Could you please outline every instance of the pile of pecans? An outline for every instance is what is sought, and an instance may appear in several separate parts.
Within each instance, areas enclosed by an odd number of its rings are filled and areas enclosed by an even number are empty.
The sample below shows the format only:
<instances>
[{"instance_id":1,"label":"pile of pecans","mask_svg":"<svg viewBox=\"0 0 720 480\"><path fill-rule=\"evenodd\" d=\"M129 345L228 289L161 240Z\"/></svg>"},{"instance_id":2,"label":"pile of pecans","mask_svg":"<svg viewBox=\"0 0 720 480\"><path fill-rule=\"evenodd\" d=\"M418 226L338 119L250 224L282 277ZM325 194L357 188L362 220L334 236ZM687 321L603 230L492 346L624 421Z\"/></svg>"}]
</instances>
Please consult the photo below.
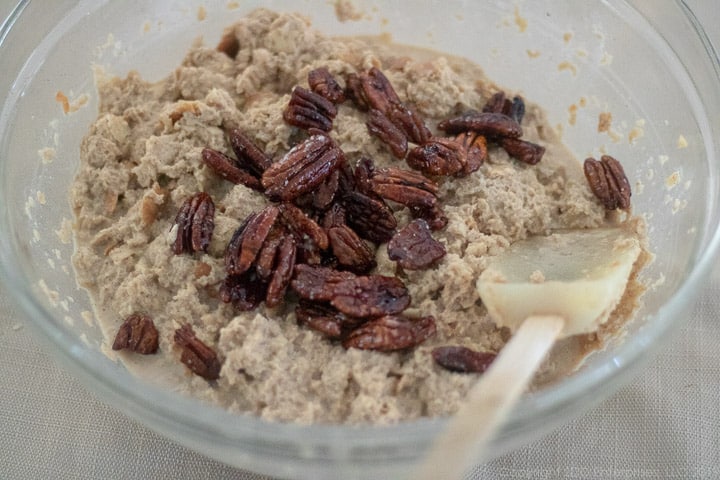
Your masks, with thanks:
<instances>
[{"instance_id":1,"label":"pile of pecans","mask_svg":"<svg viewBox=\"0 0 720 480\"><path fill-rule=\"evenodd\" d=\"M387 242L388 256L403 270L428 269L445 256L445 247L431 235L448 223L439 203L437 177L464 177L478 170L488 156L488 143L495 143L512 157L531 166L538 163L546 150L541 146L521 139L525 103L519 95L509 100L502 91L492 96L481 112L472 110L436 125L449 137L435 137L415 109L402 103L386 76L377 68L346 76L344 89L324 66L308 73L309 90L296 85L282 117L289 124L307 132L307 137L275 162L241 131L233 128L227 132L235 158L207 147L202 152L202 162L219 177L263 193L271 204L246 218L227 244L224 260L226 276L219 290L220 299L242 311L254 310L263 300L269 309L281 305L289 295L297 298L296 321L347 347L386 352L411 349L436 333L435 319L431 316L413 318L402 314L412 301L401 278L373 274L376 246ZM348 100L367 115L367 131L384 143L395 158L404 159L411 170L393 167L377 168L370 158L361 158L354 167L349 164L341 148L329 134L338 111L337 105ZM176 238L171 248L176 255L206 252L212 238L215 206L210 195L200 192L185 200L175 219ZM175 331L175 344L182 350L181 361L195 373L207 379L218 379L220 364L215 352L198 339L188 324ZM458 372L483 372L496 355L453 345L434 349L431 355L440 366ZM601 168L586 164L585 170L594 192L603 187L601 200L609 208L626 208L625 193L613 196L612 187L628 185L617 180L618 164L607 164L604 156ZM389 201L406 206L414 219L400 230ZM124 337L132 338L131 328L148 328L137 322L121 327Z\"/></svg>"}]
</instances>

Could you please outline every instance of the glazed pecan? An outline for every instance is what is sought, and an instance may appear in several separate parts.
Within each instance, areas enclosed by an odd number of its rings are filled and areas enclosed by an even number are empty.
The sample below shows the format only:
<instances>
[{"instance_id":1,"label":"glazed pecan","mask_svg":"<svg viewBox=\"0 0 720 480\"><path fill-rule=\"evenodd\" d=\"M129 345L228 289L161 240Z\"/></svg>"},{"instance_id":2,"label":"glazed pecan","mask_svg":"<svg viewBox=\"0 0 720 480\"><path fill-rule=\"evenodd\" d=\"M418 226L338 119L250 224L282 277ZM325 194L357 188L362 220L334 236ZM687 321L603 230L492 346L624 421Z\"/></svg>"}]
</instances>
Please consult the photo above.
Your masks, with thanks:
<instances>
[{"instance_id":1,"label":"glazed pecan","mask_svg":"<svg viewBox=\"0 0 720 480\"><path fill-rule=\"evenodd\" d=\"M185 200L176 217L174 223L177 227L177 231L176 238L172 247L173 252L177 255L184 253L191 253L200 251L207 252L212 236L214 228L214 219L215 207L212 199L206 192L200 192Z\"/></svg>"},{"instance_id":2,"label":"glazed pecan","mask_svg":"<svg viewBox=\"0 0 720 480\"><path fill-rule=\"evenodd\" d=\"M372 170L369 182L371 190L382 198L400 203L411 208L430 209L437 204L438 185L423 175L417 172L395 168L383 168Z\"/></svg>"},{"instance_id":3,"label":"glazed pecan","mask_svg":"<svg viewBox=\"0 0 720 480\"><path fill-rule=\"evenodd\" d=\"M369 71L358 74L361 88L360 95L364 101L370 108L378 110L386 115L392 104L400 104L401 102L390 82L384 74L376 67L372 67Z\"/></svg>"},{"instance_id":4,"label":"glazed pecan","mask_svg":"<svg viewBox=\"0 0 720 480\"><path fill-rule=\"evenodd\" d=\"M191 325L185 324L175 331L174 338L175 344L182 349L180 360L194 373L208 380L218 380L221 367L221 363L215 351L196 337Z\"/></svg>"},{"instance_id":5,"label":"glazed pecan","mask_svg":"<svg viewBox=\"0 0 720 480\"><path fill-rule=\"evenodd\" d=\"M117 350L126 349L143 355L156 353L159 345L159 334L150 316L144 314L134 313L125 319L117 333L112 346L112 350Z\"/></svg>"},{"instance_id":6,"label":"glazed pecan","mask_svg":"<svg viewBox=\"0 0 720 480\"><path fill-rule=\"evenodd\" d=\"M439 242L432 237L428 223L422 219L415 219L397 233L390 241L387 248L389 258L394 261L403 268L409 270L416 270L429 268L445 256L446 252L445 247Z\"/></svg>"},{"instance_id":7,"label":"glazed pecan","mask_svg":"<svg viewBox=\"0 0 720 480\"><path fill-rule=\"evenodd\" d=\"M345 76L346 87L344 92L346 98L351 100L360 111L367 111L369 107L363 93L362 83L359 76L353 72Z\"/></svg>"},{"instance_id":8,"label":"glazed pecan","mask_svg":"<svg viewBox=\"0 0 720 480\"><path fill-rule=\"evenodd\" d=\"M361 157L357 162L353 174L354 183L353 185L356 190L366 195L375 196L375 195L372 191L370 180L375 169L374 161L370 158L366 157Z\"/></svg>"},{"instance_id":9,"label":"glazed pecan","mask_svg":"<svg viewBox=\"0 0 720 480\"><path fill-rule=\"evenodd\" d=\"M308 83L312 91L320 95L335 104L342 103L345 99L345 92L326 67L321 67L308 72Z\"/></svg>"},{"instance_id":10,"label":"glazed pecan","mask_svg":"<svg viewBox=\"0 0 720 480\"><path fill-rule=\"evenodd\" d=\"M440 207L437 205L428 209L420 208L409 208L413 218L426 220L431 230L435 231L443 229L448 224L448 219Z\"/></svg>"},{"instance_id":11,"label":"glazed pecan","mask_svg":"<svg viewBox=\"0 0 720 480\"><path fill-rule=\"evenodd\" d=\"M442 138L435 138L430 141L411 150L406 159L407 164L412 168L418 170L427 175L438 176L449 176L461 174L465 169L467 161L464 157L463 145L452 139Z\"/></svg>"},{"instance_id":12,"label":"glazed pecan","mask_svg":"<svg viewBox=\"0 0 720 480\"><path fill-rule=\"evenodd\" d=\"M353 272L358 273L366 273L376 266L375 253L351 228L343 224L344 225L333 226L328 229L327 233L332 251L340 265Z\"/></svg>"},{"instance_id":13,"label":"glazed pecan","mask_svg":"<svg viewBox=\"0 0 720 480\"><path fill-rule=\"evenodd\" d=\"M329 305L311 302L305 300L301 300L295 310L298 325L305 325L314 330L324 334L327 337L331 339L339 339L343 337L350 331L364 322L364 320L350 317L340 312L336 309Z\"/></svg>"},{"instance_id":14,"label":"glazed pecan","mask_svg":"<svg viewBox=\"0 0 720 480\"><path fill-rule=\"evenodd\" d=\"M428 141L431 137L431 133L424 121L415 110L400 103L391 103L385 114L392 122L395 126L403 132L410 141L418 144L422 144Z\"/></svg>"},{"instance_id":15,"label":"glazed pecan","mask_svg":"<svg viewBox=\"0 0 720 480\"><path fill-rule=\"evenodd\" d=\"M354 230L362 237L376 243L383 243L388 241L394 233L397 226L397 222L390 207L380 199L373 198L358 191L353 191L345 194L342 200L342 204L346 212L346 220L349 226Z\"/></svg>"},{"instance_id":16,"label":"glazed pecan","mask_svg":"<svg viewBox=\"0 0 720 480\"><path fill-rule=\"evenodd\" d=\"M236 128L230 130L228 134L230 141L231 147L237 158L238 163L242 167L247 166L247 170L251 171L258 178L271 166L272 162L270 158L248 137L240 130Z\"/></svg>"},{"instance_id":17,"label":"glazed pecan","mask_svg":"<svg viewBox=\"0 0 720 480\"><path fill-rule=\"evenodd\" d=\"M586 178L593 193L603 204L607 210L621 209L626 210L630 207L631 190L629 182L624 172L622 165L615 159L608 155L603 155L600 161L590 158L586 159L584 163L584 171Z\"/></svg>"},{"instance_id":18,"label":"glazed pecan","mask_svg":"<svg viewBox=\"0 0 720 480\"><path fill-rule=\"evenodd\" d=\"M239 228L234 233L226 249L224 258L225 262L226 271L228 275L239 275L249 270L258 255L276 220L279 213L278 207L272 206L268 206L259 213L251 214Z\"/></svg>"},{"instance_id":19,"label":"glazed pecan","mask_svg":"<svg viewBox=\"0 0 720 480\"><path fill-rule=\"evenodd\" d=\"M229 32L224 34L217 46L216 50L225 54L230 58L235 59L239 51L240 47L239 41L233 32Z\"/></svg>"},{"instance_id":20,"label":"glazed pecan","mask_svg":"<svg viewBox=\"0 0 720 480\"><path fill-rule=\"evenodd\" d=\"M275 225L266 238L255 260L255 269L257 276L264 280L268 280L273 273L277 253L280 246L287 233L282 229Z\"/></svg>"},{"instance_id":21,"label":"glazed pecan","mask_svg":"<svg viewBox=\"0 0 720 480\"><path fill-rule=\"evenodd\" d=\"M296 206L289 203L285 203L279 206L280 213L285 223L289 228L297 237L300 241L304 241L305 238L309 238L319 249L324 250L328 248L329 244L328 237L323 228Z\"/></svg>"},{"instance_id":22,"label":"glazed pecan","mask_svg":"<svg viewBox=\"0 0 720 480\"><path fill-rule=\"evenodd\" d=\"M410 305L410 297L404 285L398 278L378 275L358 276L348 272L342 272L323 267L313 267L306 265L298 265L295 270L295 276L291 283L292 288L303 298L308 300L329 302L334 307L347 315L358 318L365 318L396 314L401 312Z\"/></svg>"},{"instance_id":23,"label":"glazed pecan","mask_svg":"<svg viewBox=\"0 0 720 480\"><path fill-rule=\"evenodd\" d=\"M329 136L319 133L315 133L306 140L292 148L282 159L275 163L263 173L262 184L266 189L265 193L271 198L286 201L292 200L318 187L344 160L344 154L337 145Z\"/></svg>"},{"instance_id":24,"label":"glazed pecan","mask_svg":"<svg viewBox=\"0 0 720 480\"><path fill-rule=\"evenodd\" d=\"M337 114L337 109L334 104L322 96L316 93L299 86L297 86L293 89L288 106L283 113L283 119L289 124L304 129L316 128L323 131L328 132L332 129L332 122Z\"/></svg>"},{"instance_id":25,"label":"glazed pecan","mask_svg":"<svg viewBox=\"0 0 720 480\"><path fill-rule=\"evenodd\" d=\"M227 180L235 184L241 184L255 190L262 191L263 188L257 175L237 165L235 160L221 152L206 147L202 152L202 160L214 173Z\"/></svg>"},{"instance_id":26,"label":"glazed pecan","mask_svg":"<svg viewBox=\"0 0 720 480\"><path fill-rule=\"evenodd\" d=\"M398 127L384 114L378 110L372 109L369 113L369 117L366 123L367 128L370 134L377 137L390 148L390 150L394 156L401 159L405 157L408 149L408 140L406 134Z\"/></svg>"},{"instance_id":27,"label":"glazed pecan","mask_svg":"<svg viewBox=\"0 0 720 480\"><path fill-rule=\"evenodd\" d=\"M336 168L312 193L312 205L315 209L323 211L331 206L339 187L339 181L340 171Z\"/></svg>"},{"instance_id":28,"label":"glazed pecan","mask_svg":"<svg viewBox=\"0 0 720 480\"><path fill-rule=\"evenodd\" d=\"M451 371L463 373L484 373L497 356L497 354L489 352L478 352L462 346L443 346L434 348L431 353L436 363L446 369Z\"/></svg>"},{"instance_id":29,"label":"glazed pecan","mask_svg":"<svg viewBox=\"0 0 720 480\"><path fill-rule=\"evenodd\" d=\"M500 145L510 156L527 164L534 165L540 161L545 152L545 148L537 144L519 139L511 138L505 138L500 140Z\"/></svg>"},{"instance_id":30,"label":"glazed pecan","mask_svg":"<svg viewBox=\"0 0 720 480\"><path fill-rule=\"evenodd\" d=\"M249 311L254 309L266 298L267 292L267 282L260 278L254 268L251 269L239 275L228 275L224 280L219 289L220 298L223 302L232 304L236 309L243 311Z\"/></svg>"},{"instance_id":31,"label":"glazed pecan","mask_svg":"<svg viewBox=\"0 0 720 480\"><path fill-rule=\"evenodd\" d=\"M342 206L336 203L327 211L323 217L322 224L323 228L327 230L334 227L338 227L346 224L346 217L345 212Z\"/></svg>"},{"instance_id":32,"label":"glazed pecan","mask_svg":"<svg viewBox=\"0 0 720 480\"><path fill-rule=\"evenodd\" d=\"M469 111L462 115L449 119L443 121L438 124L438 128L450 134L456 134L468 131L474 131L487 137L512 138L517 138L522 136L522 129L519 123L508 116L501 113Z\"/></svg>"},{"instance_id":33,"label":"glazed pecan","mask_svg":"<svg viewBox=\"0 0 720 480\"><path fill-rule=\"evenodd\" d=\"M353 348L386 352L401 350L417 346L436 332L435 319L431 316L414 319L402 316L387 315L368 322L351 332L343 342L344 348Z\"/></svg>"},{"instance_id":34,"label":"glazed pecan","mask_svg":"<svg viewBox=\"0 0 720 480\"><path fill-rule=\"evenodd\" d=\"M505 92L499 91L491 97L483 108L482 111L486 113L501 113L513 119L519 124L521 123L525 113L525 103L521 96L516 96L511 100L507 98Z\"/></svg>"},{"instance_id":35,"label":"glazed pecan","mask_svg":"<svg viewBox=\"0 0 720 480\"><path fill-rule=\"evenodd\" d=\"M282 240L277 252L277 261L270 282L268 286L265 300L268 307L272 308L280 304L283 299L294 270L296 258L296 243L293 237L289 235Z\"/></svg>"},{"instance_id":36,"label":"glazed pecan","mask_svg":"<svg viewBox=\"0 0 720 480\"><path fill-rule=\"evenodd\" d=\"M476 132L469 131L458 134L453 140L461 146L461 151L460 160L465 162L462 169L459 173L460 176L465 176L479 169L486 159L488 154L486 138L482 135L477 134Z\"/></svg>"}]
</instances>

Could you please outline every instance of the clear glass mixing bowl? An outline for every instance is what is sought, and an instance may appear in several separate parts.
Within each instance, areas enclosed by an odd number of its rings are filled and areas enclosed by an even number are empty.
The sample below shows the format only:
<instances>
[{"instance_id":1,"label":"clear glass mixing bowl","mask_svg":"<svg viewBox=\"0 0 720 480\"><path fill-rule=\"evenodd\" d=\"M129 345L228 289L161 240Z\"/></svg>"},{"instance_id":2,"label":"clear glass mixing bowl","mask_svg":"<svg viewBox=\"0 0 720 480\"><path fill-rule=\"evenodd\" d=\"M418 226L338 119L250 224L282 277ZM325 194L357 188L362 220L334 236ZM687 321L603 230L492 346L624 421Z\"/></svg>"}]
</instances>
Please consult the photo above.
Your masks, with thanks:
<instances>
[{"instance_id":1,"label":"clear glass mixing bowl","mask_svg":"<svg viewBox=\"0 0 720 480\"><path fill-rule=\"evenodd\" d=\"M304 12L325 33L345 35L391 33L395 41L465 56L481 64L490 77L546 107L553 125L562 125L564 140L579 158L600 154L602 146L623 161L634 186L634 209L647 218L652 249L658 257L642 276L650 286L636 320L627 328L625 337L590 358L580 371L559 383L525 396L484 457L494 457L540 436L602 400L630 378L685 314L719 246L720 231L718 139L720 135L720 69L716 55L691 11L680 1L654 0L579 2L571 0L503 1L346 2L308 1L191 1L133 2L59 0L51 2L21 2L0 29L0 89L4 94L0 116L0 276L48 348L98 396L134 418L186 446L233 465L273 475L296 478L398 478L421 455L446 421L427 419L386 427L304 426L276 424L229 413L145 384L102 355L100 330L88 318L91 309L87 295L76 286L70 260L73 248L69 233L71 213L66 193L78 163L80 141L98 111L91 66L97 64L120 76L135 68L146 78L158 79L170 72L196 37L203 35L209 45L218 41L223 27L256 6ZM340 23L336 10L354 4L362 19ZM598 114L612 111L612 131L598 133ZM58 91L68 98L69 113L63 113Z\"/></svg>"}]
</instances>

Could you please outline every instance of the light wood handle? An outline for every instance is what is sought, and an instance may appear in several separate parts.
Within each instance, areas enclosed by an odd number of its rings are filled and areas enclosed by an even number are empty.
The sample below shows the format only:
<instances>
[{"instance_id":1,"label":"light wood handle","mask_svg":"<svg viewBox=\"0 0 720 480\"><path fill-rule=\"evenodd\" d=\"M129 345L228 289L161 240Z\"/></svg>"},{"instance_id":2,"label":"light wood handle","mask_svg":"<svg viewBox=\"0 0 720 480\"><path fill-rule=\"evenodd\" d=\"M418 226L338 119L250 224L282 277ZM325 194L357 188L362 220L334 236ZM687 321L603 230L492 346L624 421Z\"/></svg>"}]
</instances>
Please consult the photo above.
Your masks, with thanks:
<instances>
[{"instance_id":1,"label":"light wood handle","mask_svg":"<svg viewBox=\"0 0 720 480\"><path fill-rule=\"evenodd\" d=\"M463 474L473 463L478 461L487 443L503 422L520 396L524 392L539 366L555 342L564 326L564 318L556 316L531 316L524 321L488 369L470 391L467 398L450 422L446 431L441 434L420 468L411 478L418 480L452 480L461 479Z\"/></svg>"}]
</instances>

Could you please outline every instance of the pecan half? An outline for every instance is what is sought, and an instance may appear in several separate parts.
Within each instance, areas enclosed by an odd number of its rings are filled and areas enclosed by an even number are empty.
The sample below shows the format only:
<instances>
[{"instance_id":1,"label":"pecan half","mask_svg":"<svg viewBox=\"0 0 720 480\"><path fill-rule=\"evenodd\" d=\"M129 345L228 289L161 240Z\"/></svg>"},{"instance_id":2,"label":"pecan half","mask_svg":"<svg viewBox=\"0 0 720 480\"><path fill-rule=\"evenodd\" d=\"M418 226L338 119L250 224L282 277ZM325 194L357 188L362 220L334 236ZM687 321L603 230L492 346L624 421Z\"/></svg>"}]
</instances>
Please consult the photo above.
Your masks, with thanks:
<instances>
[{"instance_id":1,"label":"pecan half","mask_svg":"<svg viewBox=\"0 0 720 480\"><path fill-rule=\"evenodd\" d=\"M336 203L327 211L323 217L322 222L323 227L327 230L334 227L338 227L346 224L346 219L345 212L341 205Z\"/></svg>"},{"instance_id":2,"label":"pecan half","mask_svg":"<svg viewBox=\"0 0 720 480\"><path fill-rule=\"evenodd\" d=\"M311 191L320 185L344 160L343 152L329 136L317 133L311 136L306 140L292 148L281 160L275 163L263 173L262 184L266 189L265 193L271 198L286 201L292 200L303 194Z\"/></svg>"},{"instance_id":3,"label":"pecan half","mask_svg":"<svg viewBox=\"0 0 720 480\"><path fill-rule=\"evenodd\" d=\"M501 91L496 92L498 93L493 94L482 108L482 112L487 113L502 113L506 108L506 103L507 101L505 92Z\"/></svg>"},{"instance_id":4,"label":"pecan half","mask_svg":"<svg viewBox=\"0 0 720 480\"><path fill-rule=\"evenodd\" d=\"M282 241L278 249L277 256L277 262L270 282L268 286L265 300L268 307L272 308L280 304L292 277L296 259L296 243L293 237L288 235Z\"/></svg>"},{"instance_id":5,"label":"pecan half","mask_svg":"<svg viewBox=\"0 0 720 480\"><path fill-rule=\"evenodd\" d=\"M522 136L522 129L519 123L508 116L501 113L469 111L462 115L442 121L438 124L438 128L448 133L453 134L461 133L467 131L474 131L478 133L490 137L509 138L517 138Z\"/></svg>"},{"instance_id":6,"label":"pecan half","mask_svg":"<svg viewBox=\"0 0 720 480\"><path fill-rule=\"evenodd\" d=\"M415 110L400 103L392 103L385 113L395 126L405 133L408 139L413 142L418 144L422 144L428 141L432 134L421 117Z\"/></svg>"},{"instance_id":7,"label":"pecan half","mask_svg":"<svg viewBox=\"0 0 720 480\"><path fill-rule=\"evenodd\" d=\"M411 208L430 209L437 204L438 185L423 175L417 172L395 168L382 168L373 170L369 181L370 187L374 193L387 200L398 202Z\"/></svg>"},{"instance_id":8,"label":"pecan half","mask_svg":"<svg viewBox=\"0 0 720 480\"><path fill-rule=\"evenodd\" d=\"M196 337L191 325L185 324L174 332L174 343L182 349L180 361L184 364L194 373L208 380L218 380L221 367L220 361L215 351Z\"/></svg>"},{"instance_id":9,"label":"pecan half","mask_svg":"<svg viewBox=\"0 0 720 480\"><path fill-rule=\"evenodd\" d=\"M251 214L239 228L234 233L226 249L224 258L225 262L226 271L228 275L238 275L247 271L252 265L261 249L273 226L279 213L278 207L273 206L269 206L260 212L255 214Z\"/></svg>"},{"instance_id":10,"label":"pecan half","mask_svg":"<svg viewBox=\"0 0 720 480\"><path fill-rule=\"evenodd\" d=\"M361 88L360 94L367 105L385 114L390 108L392 104L400 104L401 102L398 96L387 77L377 67L372 67L369 71L358 74Z\"/></svg>"},{"instance_id":11,"label":"pecan half","mask_svg":"<svg viewBox=\"0 0 720 480\"><path fill-rule=\"evenodd\" d=\"M396 314L406 309L410 303L410 297L404 285L398 278L378 275L358 276L348 272L343 272L324 267L314 267L307 265L298 265L295 269L295 276L291 283L292 288L297 292L300 297L308 300L329 302L334 307L347 315L358 318L365 318Z\"/></svg>"},{"instance_id":12,"label":"pecan half","mask_svg":"<svg viewBox=\"0 0 720 480\"><path fill-rule=\"evenodd\" d=\"M366 273L376 266L375 255L374 251L349 227L344 225L334 226L328 229L327 233L332 251L340 265L356 273Z\"/></svg>"},{"instance_id":13,"label":"pecan half","mask_svg":"<svg viewBox=\"0 0 720 480\"><path fill-rule=\"evenodd\" d=\"M345 78L345 82L346 86L345 91L345 97L351 100L360 111L367 111L369 108L368 104L364 97L362 83L357 73L349 73Z\"/></svg>"},{"instance_id":14,"label":"pecan half","mask_svg":"<svg viewBox=\"0 0 720 480\"><path fill-rule=\"evenodd\" d=\"M230 275L225 278L219 289L220 299L226 303L230 303L237 309L243 311L249 311L254 309L266 298L267 292L267 283L257 275L256 269L251 269L240 275Z\"/></svg>"},{"instance_id":15,"label":"pecan half","mask_svg":"<svg viewBox=\"0 0 720 480\"><path fill-rule=\"evenodd\" d=\"M312 193L312 205L315 209L323 211L331 206L339 187L339 181L340 171L336 168Z\"/></svg>"},{"instance_id":16,"label":"pecan half","mask_svg":"<svg viewBox=\"0 0 720 480\"><path fill-rule=\"evenodd\" d=\"M259 179L256 175L249 171L238 166L235 160L221 152L208 148L204 148L201 156L204 163L217 175L235 184L241 184L255 190L262 191L263 188Z\"/></svg>"},{"instance_id":17,"label":"pecan half","mask_svg":"<svg viewBox=\"0 0 720 480\"><path fill-rule=\"evenodd\" d=\"M159 345L159 334L150 316L144 314L134 313L125 319L117 333L112 346L112 350L119 350L126 349L143 355L156 353Z\"/></svg>"},{"instance_id":18,"label":"pecan half","mask_svg":"<svg viewBox=\"0 0 720 480\"><path fill-rule=\"evenodd\" d=\"M497 354L489 352L478 352L462 346L444 346L433 349L431 354L436 363L446 369L451 371L463 373L484 373L497 356Z\"/></svg>"},{"instance_id":19,"label":"pecan half","mask_svg":"<svg viewBox=\"0 0 720 480\"><path fill-rule=\"evenodd\" d=\"M612 157L607 155L603 155L600 161L590 158L586 159L584 163L584 171L586 178L593 193L603 204L607 210L621 209L626 210L630 207L631 190L629 182L620 163Z\"/></svg>"},{"instance_id":20,"label":"pecan half","mask_svg":"<svg viewBox=\"0 0 720 480\"><path fill-rule=\"evenodd\" d=\"M246 165L248 170L255 174L256 177L260 177L272 164L271 159L248 137L240 130L236 128L230 130L228 134L230 141L231 147L237 158L238 163Z\"/></svg>"},{"instance_id":21,"label":"pecan half","mask_svg":"<svg viewBox=\"0 0 720 480\"><path fill-rule=\"evenodd\" d=\"M525 112L525 104L523 98L519 96L514 96L511 100L507 98L505 92L501 91L490 97L490 98L483 108L482 111L486 113L501 113L513 119L519 124L522 122Z\"/></svg>"},{"instance_id":22,"label":"pecan half","mask_svg":"<svg viewBox=\"0 0 720 480\"><path fill-rule=\"evenodd\" d=\"M531 142L513 138L505 138L500 141L500 145L510 156L527 164L534 165L540 161L545 152L545 148L540 145Z\"/></svg>"},{"instance_id":23,"label":"pecan half","mask_svg":"<svg viewBox=\"0 0 720 480\"><path fill-rule=\"evenodd\" d=\"M398 127L388 117L378 110L372 109L369 114L369 117L366 123L367 128L370 134L377 137L389 147L394 156L401 159L405 157L408 149L408 140L406 134Z\"/></svg>"},{"instance_id":24,"label":"pecan half","mask_svg":"<svg viewBox=\"0 0 720 480\"><path fill-rule=\"evenodd\" d=\"M460 156L461 161L464 161L464 165L460 173L463 177L478 170L488 156L487 141L485 137L474 132L469 131L458 134L453 140L460 145L462 153Z\"/></svg>"},{"instance_id":25,"label":"pecan half","mask_svg":"<svg viewBox=\"0 0 720 480\"><path fill-rule=\"evenodd\" d=\"M273 272L276 258L278 250L286 234L287 233L278 228L277 229L277 224L270 232L264 242L255 260L255 271L260 278L265 280L269 279Z\"/></svg>"},{"instance_id":26,"label":"pecan half","mask_svg":"<svg viewBox=\"0 0 720 480\"><path fill-rule=\"evenodd\" d=\"M240 47L239 42L233 31L228 33L224 34L217 46L216 50L225 54L230 58L235 59L239 51Z\"/></svg>"},{"instance_id":27,"label":"pecan half","mask_svg":"<svg viewBox=\"0 0 720 480\"><path fill-rule=\"evenodd\" d=\"M176 238L172 247L173 252L177 255L184 253L191 253L200 251L207 252L212 236L214 228L214 219L215 207L211 197L206 192L200 192L185 200L175 219L174 224L177 225L177 231Z\"/></svg>"},{"instance_id":28,"label":"pecan half","mask_svg":"<svg viewBox=\"0 0 720 480\"><path fill-rule=\"evenodd\" d=\"M448 224L448 219L440 207L437 205L429 209L417 208L409 208L413 218L417 218L425 220L428 224L431 230L435 231L443 229Z\"/></svg>"},{"instance_id":29,"label":"pecan half","mask_svg":"<svg viewBox=\"0 0 720 480\"><path fill-rule=\"evenodd\" d=\"M401 350L417 346L435 333L436 329L434 318L430 316L413 319L402 316L387 315L368 322L353 331L343 342L344 348L353 348L386 352Z\"/></svg>"},{"instance_id":30,"label":"pecan half","mask_svg":"<svg viewBox=\"0 0 720 480\"><path fill-rule=\"evenodd\" d=\"M397 226L397 222L390 207L383 201L369 196L357 191L353 191L345 194L342 200L342 204L346 212L346 220L349 226L358 233L361 237L377 243L386 243L393 235Z\"/></svg>"},{"instance_id":31,"label":"pecan half","mask_svg":"<svg viewBox=\"0 0 720 480\"><path fill-rule=\"evenodd\" d=\"M329 305L310 302L306 300L301 300L295 310L297 323L308 327L323 334L330 339L339 339L343 337L350 331L364 322L364 320L347 316Z\"/></svg>"},{"instance_id":32,"label":"pecan half","mask_svg":"<svg viewBox=\"0 0 720 480\"><path fill-rule=\"evenodd\" d=\"M519 96L515 96L512 100L509 109L502 111L507 115L514 120L519 124L521 124L525 114L526 109L525 104L523 98Z\"/></svg>"},{"instance_id":33,"label":"pecan half","mask_svg":"<svg viewBox=\"0 0 720 480\"><path fill-rule=\"evenodd\" d=\"M326 132L332 130L332 122L337 114L337 109L334 104L322 96L316 93L296 85L292 92L288 106L283 113L283 119L289 124L304 129L316 128Z\"/></svg>"},{"instance_id":34,"label":"pecan half","mask_svg":"<svg viewBox=\"0 0 720 480\"><path fill-rule=\"evenodd\" d=\"M428 223L422 219L415 219L397 233L388 244L388 255L390 259L397 262L402 268L410 270L426 269L433 265L445 256L446 252L445 247L439 242L432 237Z\"/></svg>"},{"instance_id":35,"label":"pecan half","mask_svg":"<svg viewBox=\"0 0 720 480\"><path fill-rule=\"evenodd\" d=\"M326 67L321 67L308 72L308 83L312 91L320 95L335 104L342 103L345 99L345 93L343 89L338 83Z\"/></svg>"},{"instance_id":36,"label":"pecan half","mask_svg":"<svg viewBox=\"0 0 720 480\"><path fill-rule=\"evenodd\" d=\"M314 220L309 217L300 209L293 204L285 203L279 206L280 213L285 223L296 236L300 242L304 242L306 238L310 239L319 249L324 250L328 248L329 242L326 232Z\"/></svg>"},{"instance_id":37,"label":"pecan half","mask_svg":"<svg viewBox=\"0 0 720 480\"><path fill-rule=\"evenodd\" d=\"M463 159L463 146L459 143L452 139L440 138L435 138L423 145L416 147L410 151L406 159L407 164L412 168L420 171L427 175L438 176L446 176L457 175L464 171L467 161Z\"/></svg>"}]
</instances>

